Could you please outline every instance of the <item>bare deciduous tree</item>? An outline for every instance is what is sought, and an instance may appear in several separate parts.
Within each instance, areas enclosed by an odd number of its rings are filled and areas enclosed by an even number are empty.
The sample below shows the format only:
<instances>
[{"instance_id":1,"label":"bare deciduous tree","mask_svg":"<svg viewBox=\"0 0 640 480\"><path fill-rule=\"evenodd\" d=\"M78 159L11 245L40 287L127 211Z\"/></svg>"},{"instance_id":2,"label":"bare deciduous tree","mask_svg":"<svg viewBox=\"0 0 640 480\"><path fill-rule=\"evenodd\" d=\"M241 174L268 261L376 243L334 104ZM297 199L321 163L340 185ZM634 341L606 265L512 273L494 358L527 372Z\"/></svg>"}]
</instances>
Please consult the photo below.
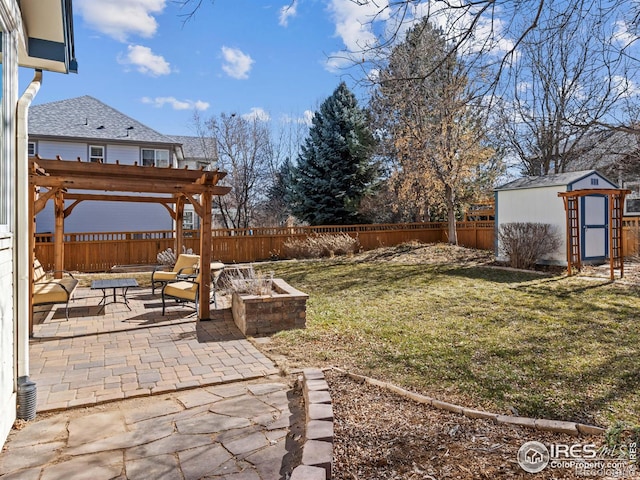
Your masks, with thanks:
<instances>
[{"instance_id":1,"label":"bare deciduous tree","mask_svg":"<svg viewBox=\"0 0 640 480\"><path fill-rule=\"evenodd\" d=\"M622 102L629 93L629 79L636 74L626 57L619 54L613 25L603 24L599 16L601 11L588 0L571 1L572 10L564 17L552 9L544 9L540 18L546 27L532 32L522 41L519 58L510 68L504 79L505 89L501 100L497 102L502 119L502 138L519 160L523 173L530 175L543 175L571 170L582 165L581 158L596 155L596 146L601 140L600 132L608 125L618 122L614 114L621 112ZM598 158L591 158L594 164L598 162Z\"/></svg>"},{"instance_id":2,"label":"bare deciduous tree","mask_svg":"<svg viewBox=\"0 0 640 480\"><path fill-rule=\"evenodd\" d=\"M270 179L269 168L273 154L272 149L269 124L256 118L246 118L233 114L222 114L206 121L200 131L216 141L218 157L218 169L228 173L221 183L232 187L230 194L215 197L214 203L219 211L225 228L248 228L255 225L256 209L264 200Z\"/></svg>"}]
</instances>

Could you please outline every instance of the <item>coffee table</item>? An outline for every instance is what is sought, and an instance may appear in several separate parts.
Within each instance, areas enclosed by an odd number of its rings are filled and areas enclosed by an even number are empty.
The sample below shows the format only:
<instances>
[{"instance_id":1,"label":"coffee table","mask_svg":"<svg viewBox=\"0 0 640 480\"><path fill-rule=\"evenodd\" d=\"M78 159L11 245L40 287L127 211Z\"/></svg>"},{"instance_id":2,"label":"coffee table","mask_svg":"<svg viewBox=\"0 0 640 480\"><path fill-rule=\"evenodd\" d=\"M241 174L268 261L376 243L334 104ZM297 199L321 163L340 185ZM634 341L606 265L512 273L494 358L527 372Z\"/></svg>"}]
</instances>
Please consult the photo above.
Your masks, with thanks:
<instances>
[{"instance_id":1,"label":"coffee table","mask_svg":"<svg viewBox=\"0 0 640 480\"><path fill-rule=\"evenodd\" d=\"M126 296L128 289L134 287L138 287L137 280L132 278L121 278L117 279L112 279L96 280L92 281L91 288L93 290L102 289L103 296L98 305L102 305L100 311L105 308L107 304L118 303L122 303L126 305L129 310L132 310L129 306L127 297ZM113 301L107 302L108 297L107 292L108 288L113 290ZM122 291L119 295L124 301L117 301L116 291L119 287Z\"/></svg>"}]
</instances>

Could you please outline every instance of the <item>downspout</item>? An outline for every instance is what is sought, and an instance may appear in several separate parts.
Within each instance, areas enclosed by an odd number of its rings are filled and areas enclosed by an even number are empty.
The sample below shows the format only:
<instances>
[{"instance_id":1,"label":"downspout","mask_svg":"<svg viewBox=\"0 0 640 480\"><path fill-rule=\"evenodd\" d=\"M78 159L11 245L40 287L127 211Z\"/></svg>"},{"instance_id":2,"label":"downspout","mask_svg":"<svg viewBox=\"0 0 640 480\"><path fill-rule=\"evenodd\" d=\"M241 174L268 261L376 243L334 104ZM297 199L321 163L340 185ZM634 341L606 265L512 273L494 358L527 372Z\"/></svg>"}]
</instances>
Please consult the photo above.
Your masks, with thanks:
<instances>
[{"instance_id":1,"label":"downspout","mask_svg":"<svg viewBox=\"0 0 640 480\"><path fill-rule=\"evenodd\" d=\"M16 204L17 208L16 229L16 257L17 299L16 303L17 333L17 370L18 378L29 376L29 321L31 313L30 282L32 264L31 239L29 238L30 224L34 220L30 217L29 200L29 183L28 176L29 172L28 159L28 110L40 88L42 80L42 70L36 70L33 79L17 103L16 158Z\"/></svg>"}]
</instances>

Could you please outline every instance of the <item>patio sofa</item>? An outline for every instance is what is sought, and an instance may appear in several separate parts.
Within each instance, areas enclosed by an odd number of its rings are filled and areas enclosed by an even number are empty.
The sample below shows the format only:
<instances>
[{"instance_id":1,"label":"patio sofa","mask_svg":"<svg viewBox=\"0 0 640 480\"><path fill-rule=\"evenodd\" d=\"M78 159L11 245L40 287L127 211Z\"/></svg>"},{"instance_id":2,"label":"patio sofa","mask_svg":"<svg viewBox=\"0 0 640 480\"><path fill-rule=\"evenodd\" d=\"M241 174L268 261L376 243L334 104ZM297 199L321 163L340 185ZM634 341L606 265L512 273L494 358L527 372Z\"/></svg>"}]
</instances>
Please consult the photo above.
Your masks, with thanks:
<instances>
[{"instance_id":1,"label":"patio sofa","mask_svg":"<svg viewBox=\"0 0 640 480\"><path fill-rule=\"evenodd\" d=\"M166 271L160 270L160 267L153 271L151 279L152 287L152 294L155 294L156 285L163 286L167 283L175 281L178 279L178 275L184 275L186 276L194 274L196 265L198 265L200 259L199 255L189 254L180 254L177 259L172 271Z\"/></svg>"},{"instance_id":2,"label":"patio sofa","mask_svg":"<svg viewBox=\"0 0 640 480\"><path fill-rule=\"evenodd\" d=\"M78 283L78 280L73 277L69 272L63 271L69 276L60 279L56 279L49 276L42 266L40 262L36 259L34 263L33 276L34 281L32 302L34 306L61 304L65 303L65 315L67 320L69 319L68 314L68 305Z\"/></svg>"}]
</instances>

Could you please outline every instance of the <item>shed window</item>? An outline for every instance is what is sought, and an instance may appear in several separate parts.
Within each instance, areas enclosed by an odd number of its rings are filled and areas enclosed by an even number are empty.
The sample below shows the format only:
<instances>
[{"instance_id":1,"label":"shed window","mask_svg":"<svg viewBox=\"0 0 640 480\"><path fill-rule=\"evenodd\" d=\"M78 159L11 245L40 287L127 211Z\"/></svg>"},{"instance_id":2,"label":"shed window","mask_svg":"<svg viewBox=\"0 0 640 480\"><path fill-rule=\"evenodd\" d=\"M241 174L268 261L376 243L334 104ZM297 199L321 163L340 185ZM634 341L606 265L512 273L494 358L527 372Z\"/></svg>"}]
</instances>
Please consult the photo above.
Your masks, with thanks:
<instances>
[{"instance_id":1,"label":"shed window","mask_svg":"<svg viewBox=\"0 0 640 480\"><path fill-rule=\"evenodd\" d=\"M28 156L31 157L35 156L37 152L36 146L36 142L28 142Z\"/></svg>"},{"instance_id":2,"label":"shed window","mask_svg":"<svg viewBox=\"0 0 640 480\"><path fill-rule=\"evenodd\" d=\"M169 150L159 149L142 149L142 165L144 166L169 167Z\"/></svg>"},{"instance_id":3,"label":"shed window","mask_svg":"<svg viewBox=\"0 0 640 480\"><path fill-rule=\"evenodd\" d=\"M591 181L591 185L594 186L600 185L599 184L599 179L597 178L592 178Z\"/></svg>"},{"instance_id":4,"label":"shed window","mask_svg":"<svg viewBox=\"0 0 640 480\"><path fill-rule=\"evenodd\" d=\"M95 146L93 145L89 147L89 161L97 163L104 163L105 159L104 150L105 152L105 146Z\"/></svg>"}]
</instances>

